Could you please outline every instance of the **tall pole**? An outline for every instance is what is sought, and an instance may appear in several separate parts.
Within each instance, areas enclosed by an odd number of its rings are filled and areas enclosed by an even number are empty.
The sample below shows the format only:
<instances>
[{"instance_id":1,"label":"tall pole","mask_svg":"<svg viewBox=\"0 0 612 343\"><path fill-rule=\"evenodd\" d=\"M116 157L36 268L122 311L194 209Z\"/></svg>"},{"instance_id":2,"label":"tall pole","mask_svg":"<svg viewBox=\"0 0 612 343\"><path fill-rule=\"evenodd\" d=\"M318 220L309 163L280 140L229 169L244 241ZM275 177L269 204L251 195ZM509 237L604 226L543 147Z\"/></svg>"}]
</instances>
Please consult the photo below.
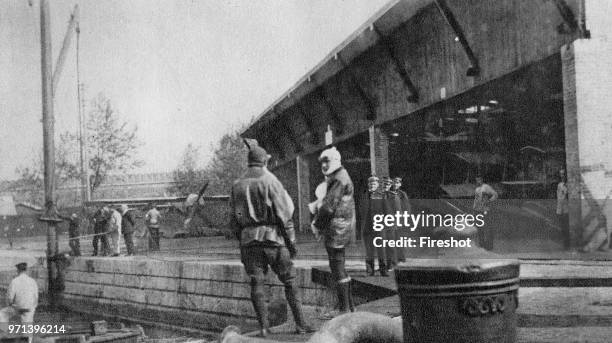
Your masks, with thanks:
<instances>
[{"instance_id":1,"label":"tall pole","mask_svg":"<svg viewBox=\"0 0 612 343\"><path fill-rule=\"evenodd\" d=\"M48 277L48 288L52 304L55 300L55 289L54 284L57 274L56 264L50 261L51 257L56 256L58 251L57 232L57 220L54 220L55 215L54 196L55 191L54 172L55 167L54 134L53 96L52 59L50 21L50 13L48 0L40 0L41 55L42 89L43 142L44 154L44 183L46 214L42 219L46 221L48 225L47 232L47 255Z\"/></svg>"},{"instance_id":2,"label":"tall pole","mask_svg":"<svg viewBox=\"0 0 612 343\"><path fill-rule=\"evenodd\" d=\"M87 151L87 139L88 137L84 114L85 112L84 93L85 89L84 85L80 81L80 24L77 20L76 33L76 67L78 91L79 121L80 160L81 176L82 202L91 200L91 192L89 182L89 169Z\"/></svg>"},{"instance_id":3,"label":"tall pole","mask_svg":"<svg viewBox=\"0 0 612 343\"><path fill-rule=\"evenodd\" d=\"M84 105L85 107L84 98L84 84L79 84L79 122L80 126L79 130L80 146L80 157L81 179L82 197L83 201L91 201L91 191L89 181L89 171L87 149L87 132L85 116L84 117L85 110Z\"/></svg>"}]
</instances>

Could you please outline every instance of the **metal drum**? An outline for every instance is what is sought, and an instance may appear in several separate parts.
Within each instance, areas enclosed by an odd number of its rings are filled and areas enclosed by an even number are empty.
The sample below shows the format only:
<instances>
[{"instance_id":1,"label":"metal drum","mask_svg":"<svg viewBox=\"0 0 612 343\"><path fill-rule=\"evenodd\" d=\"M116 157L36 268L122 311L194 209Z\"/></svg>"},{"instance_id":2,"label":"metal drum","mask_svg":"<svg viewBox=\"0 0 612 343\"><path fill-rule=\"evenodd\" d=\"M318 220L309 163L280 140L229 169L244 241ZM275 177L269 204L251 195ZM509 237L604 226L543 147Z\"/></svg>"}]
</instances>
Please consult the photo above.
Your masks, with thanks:
<instances>
[{"instance_id":1,"label":"metal drum","mask_svg":"<svg viewBox=\"0 0 612 343\"><path fill-rule=\"evenodd\" d=\"M466 259L426 259L411 261L410 265L400 265L395 273L401 303L404 338L404 343L462 343L513 343L516 339L519 275L519 262L514 260Z\"/></svg>"}]
</instances>

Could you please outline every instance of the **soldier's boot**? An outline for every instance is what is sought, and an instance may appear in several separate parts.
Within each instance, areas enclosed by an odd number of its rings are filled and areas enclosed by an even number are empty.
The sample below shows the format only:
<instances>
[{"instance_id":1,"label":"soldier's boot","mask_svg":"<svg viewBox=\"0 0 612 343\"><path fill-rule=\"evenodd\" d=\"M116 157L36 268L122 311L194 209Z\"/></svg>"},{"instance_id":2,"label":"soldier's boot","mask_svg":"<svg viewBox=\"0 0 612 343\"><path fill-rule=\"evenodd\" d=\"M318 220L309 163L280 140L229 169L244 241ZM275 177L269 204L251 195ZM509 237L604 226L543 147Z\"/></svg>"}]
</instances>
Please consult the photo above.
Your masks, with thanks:
<instances>
[{"instance_id":1,"label":"soldier's boot","mask_svg":"<svg viewBox=\"0 0 612 343\"><path fill-rule=\"evenodd\" d=\"M263 292L262 293L258 292L252 292L251 298L254 308L260 327L260 332L259 336L266 337L270 332L269 328L269 324L266 305Z\"/></svg>"},{"instance_id":2,"label":"soldier's boot","mask_svg":"<svg viewBox=\"0 0 612 343\"><path fill-rule=\"evenodd\" d=\"M301 334L310 333L315 331L311 326L307 324L304 318L302 310L301 303L298 296L296 287L292 285L285 285L285 295L288 303L292 312L296 326L296 333Z\"/></svg>"},{"instance_id":3,"label":"soldier's boot","mask_svg":"<svg viewBox=\"0 0 612 343\"><path fill-rule=\"evenodd\" d=\"M338 304L337 308L333 310L322 315L319 319L325 320L329 320L335 317L350 311L350 303L349 296L350 298L349 287L349 282L339 282L336 286L337 293L338 297Z\"/></svg>"},{"instance_id":4,"label":"soldier's boot","mask_svg":"<svg viewBox=\"0 0 612 343\"><path fill-rule=\"evenodd\" d=\"M350 312L355 312L355 306L352 294L353 289L352 284L349 280L348 285L348 300Z\"/></svg>"},{"instance_id":5,"label":"soldier's boot","mask_svg":"<svg viewBox=\"0 0 612 343\"><path fill-rule=\"evenodd\" d=\"M351 303L350 296L350 281L346 282L342 282L338 284L339 292L341 296L339 303L340 307L339 311L342 313L345 313L350 311L350 301Z\"/></svg>"},{"instance_id":6,"label":"soldier's boot","mask_svg":"<svg viewBox=\"0 0 612 343\"><path fill-rule=\"evenodd\" d=\"M368 276L374 276L375 274L374 260L372 259L366 259L366 272Z\"/></svg>"},{"instance_id":7,"label":"soldier's boot","mask_svg":"<svg viewBox=\"0 0 612 343\"><path fill-rule=\"evenodd\" d=\"M384 277L388 277L389 275L388 271L387 266L384 259L379 259L379 269L380 275Z\"/></svg>"}]
</instances>

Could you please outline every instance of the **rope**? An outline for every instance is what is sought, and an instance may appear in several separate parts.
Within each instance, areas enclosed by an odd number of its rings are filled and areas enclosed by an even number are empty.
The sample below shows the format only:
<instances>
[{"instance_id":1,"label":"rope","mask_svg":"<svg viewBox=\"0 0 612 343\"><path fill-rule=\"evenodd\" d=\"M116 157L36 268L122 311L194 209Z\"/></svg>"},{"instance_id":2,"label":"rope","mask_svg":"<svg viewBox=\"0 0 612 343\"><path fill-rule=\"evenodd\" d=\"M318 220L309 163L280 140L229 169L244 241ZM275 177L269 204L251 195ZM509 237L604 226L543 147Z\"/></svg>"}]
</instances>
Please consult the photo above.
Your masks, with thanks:
<instances>
[{"instance_id":1,"label":"rope","mask_svg":"<svg viewBox=\"0 0 612 343\"><path fill-rule=\"evenodd\" d=\"M88 237L92 237L100 235L105 235L110 233L113 231L105 231L105 232L93 234L83 235L72 237L67 238L63 238L63 240L75 240Z\"/></svg>"}]
</instances>

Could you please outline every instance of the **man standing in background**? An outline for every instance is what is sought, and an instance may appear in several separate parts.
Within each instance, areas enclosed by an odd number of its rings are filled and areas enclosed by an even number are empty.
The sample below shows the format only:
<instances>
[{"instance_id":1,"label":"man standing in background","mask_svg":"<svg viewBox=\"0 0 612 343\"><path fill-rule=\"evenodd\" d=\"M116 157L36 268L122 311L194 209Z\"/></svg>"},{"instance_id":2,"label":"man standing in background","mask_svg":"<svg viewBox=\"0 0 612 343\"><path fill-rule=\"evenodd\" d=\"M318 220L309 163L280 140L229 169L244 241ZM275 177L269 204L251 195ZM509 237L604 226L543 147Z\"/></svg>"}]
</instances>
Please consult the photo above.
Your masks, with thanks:
<instances>
[{"instance_id":1,"label":"man standing in background","mask_svg":"<svg viewBox=\"0 0 612 343\"><path fill-rule=\"evenodd\" d=\"M563 244L565 249L569 249L570 247L569 217L568 198L567 178L564 170L563 169L559 171L560 180L557 186L557 201L556 212L559 224L561 229L563 240Z\"/></svg>"},{"instance_id":2,"label":"man standing in background","mask_svg":"<svg viewBox=\"0 0 612 343\"><path fill-rule=\"evenodd\" d=\"M108 222L108 231L110 231L110 236L112 244L112 250L113 252L111 256L115 257L120 255L120 240L121 234L122 218L120 213L116 210L107 208L108 213L110 213L110 218Z\"/></svg>"},{"instance_id":3,"label":"man standing in background","mask_svg":"<svg viewBox=\"0 0 612 343\"><path fill-rule=\"evenodd\" d=\"M150 203L150 210L146 213L145 218L146 223L149 231L149 249L152 251L160 251L160 227L161 215L154 204Z\"/></svg>"},{"instance_id":4,"label":"man standing in background","mask_svg":"<svg viewBox=\"0 0 612 343\"><path fill-rule=\"evenodd\" d=\"M338 299L338 311L332 311L324 315L324 319L330 319L340 314L354 311L354 304L352 299L350 283L351 279L345 268L345 249L350 243L353 237L355 229L355 217L354 186L348 173L341 163L341 155L334 146L322 152L319 158L321 165L321 170L327 181L327 192L322 201L313 224L323 237L328 256L329 264L333 279L335 280Z\"/></svg>"},{"instance_id":5,"label":"man standing in background","mask_svg":"<svg viewBox=\"0 0 612 343\"><path fill-rule=\"evenodd\" d=\"M81 256L80 247L80 238L79 240L80 232L80 219L76 213L72 213L69 219L69 225L68 229L69 239L69 245L71 249L72 256Z\"/></svg>"},{"instance_id":6,"label":"man standing in background","mask_svg":"<svg viewBox=\"0 0 612 343\"><path fill-rule=\"evenodd\" d=\"M397 195L402 213L412 213L410 202L407 193L401 189L402 183L402 178L400 177L393 178L392 191ZM404 262L406 261L404 248L398 248L398 262ZM410 230L400 230L395 231L397 232L397 239L404 238L409 231Z\"/></svg>"},{"instance_id":7,"label":"man standing in background","mask_svg":"<svg viewBox=\"0 0 612 343\"><path fill-rule=\"evenodd\" d=\"M494 231L491 224L491 210L490 206L498 197L498 193L489 185L484 182L482 176L477 176L475 180L477 187L475 190L475 197L473 207L476 215L480 214L484 216L485 224L478 229L479 245L486 250L493 250L494 246Z\"/></svg>"},{"instance_id":8,"label":"man standing in background","mask_svg":"<svg viewBox=\"0 0 612 343\"><path fill-rule=\"evenodd\" d=\"M130 210L126 204L122 204L120 208L122 217L121 224L121 230L124 238L127 251L127 256L132 256L134 253L133 235L134 231L134 227L135 223L132 214Z\"/></svg>"},{"instance_id":9,"label":"man standing in background","mask_svg":"<svg viewBox=\"0 0 612 343\"><path fill-rule=\"evenodd\" d=\"M92 241L93 247L94 249L93 256L98 256L98 252L102 256L107 256L110 251L107 233L106 234L107 228L108 218L105 210L106 206L98 209L95 213L93 218L94 232L95 235ZM99 246L99 243L101 243L100 251L98 250Z\"/></svg>"},{"instance_id":10,"label":"man standing in background","mask_svg":"<svg viewBox=\"0 0 612 343\"><path fill-rule=\"evenodd\" d=\"M386 261L385 247L375 248L373 240L382 234L373 229L373 217L376 215L384 215L384 202L385 194L379 188L379 178L375 176L368 177L368 189L360 202L360 209L361 221L360 230L366 254L366 273L370 276L375 276L375 258L378 257L379 265L379 271L381 276L388 276Z\"/></svg>"},{"instance_id":11,"label":"man standing in background","mask_svg":"<svg viewBox=\"0 0 612 343\"><path fill-rule=\"evenodd\" d=\"M391 215L395 216L397 212L402 210L400 198L397 192L392 189L393 182L389 176L383 178L383 189L385 196L385 202L384 200L385 208L384 213L387 215ZM403 253L402 248L394 247L387 248L387 267L389 271L393 271L399 260L403 259ZM385 239L390 240L399 240L397 227L394 225L385 227L382 231Z\"/></svg>"},{"instance_id":12,"label":"man standing in background","mask_svg":"<svg viewBox=\"0 0 612 343\"><path fill-rule=\"evenodd\" d=\"M34 320L34 316L38 302L38 287L36 281L27 275L27 263L23 262L16 265L18 275L10 283L7 292L7 306L0 311L0 323L7 323L15 316L19 316L21 324L32 324ZM6 331L7 327L3 325L2 329Z\"/></svg>"}]
</instances>

